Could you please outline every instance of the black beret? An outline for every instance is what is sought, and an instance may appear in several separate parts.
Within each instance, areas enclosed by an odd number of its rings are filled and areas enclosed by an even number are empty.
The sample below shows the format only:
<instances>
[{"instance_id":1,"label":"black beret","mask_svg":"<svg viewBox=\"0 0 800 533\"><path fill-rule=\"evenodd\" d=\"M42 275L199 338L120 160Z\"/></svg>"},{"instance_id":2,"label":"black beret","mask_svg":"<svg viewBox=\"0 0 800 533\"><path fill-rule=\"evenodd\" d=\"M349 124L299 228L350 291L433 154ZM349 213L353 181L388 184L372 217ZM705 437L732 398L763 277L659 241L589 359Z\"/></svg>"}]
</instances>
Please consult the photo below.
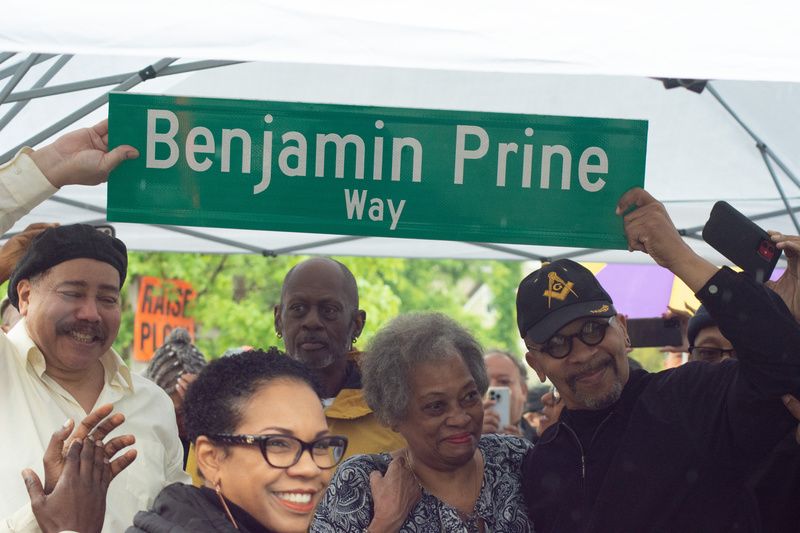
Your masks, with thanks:
<instances>
[{"instance_id":1,"label":"black beret","mask_svg":"<svg viewBox=\"0 0 800 533\"><path fill-rule=\"evenodd\" d=\"M30 278L66 261L81 258L93 259L110 264L120 273L120 287L124 283L127 271L127 249L122 241L98 230L94 226L83 224L74 224L49 228L34 238L26 252L16 265L12 273L8 286L8 299L19 310L19 302L17 287L19 281Z\"/></svg>"}]
</instances>

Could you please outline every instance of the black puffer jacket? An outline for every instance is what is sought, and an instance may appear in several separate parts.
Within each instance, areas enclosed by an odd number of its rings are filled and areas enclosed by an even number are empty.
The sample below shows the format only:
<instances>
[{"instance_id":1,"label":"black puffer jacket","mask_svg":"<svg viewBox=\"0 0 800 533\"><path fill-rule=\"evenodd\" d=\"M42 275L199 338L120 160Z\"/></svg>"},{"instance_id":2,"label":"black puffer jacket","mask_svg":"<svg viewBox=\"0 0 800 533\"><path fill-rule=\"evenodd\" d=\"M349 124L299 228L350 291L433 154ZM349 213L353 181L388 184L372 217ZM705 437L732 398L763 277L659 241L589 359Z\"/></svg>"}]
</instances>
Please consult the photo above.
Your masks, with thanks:
<instances>
[{"instance_id":1,"label":"black puffer jacket","mask_svg":"<svg viewBox=\"0 0 800 533\"><path fill-rule=\"evenodd\" d=\"M212 490L205 488L198 488L180 483L175 483L164 488L157 497L150 511L141 511L135 515L133 525L127 529L125 533L237 533L222 507L216 494ZM229 502L229 508L237 521L239 528L238 533L270 533L267 529L261 526L253 518L240 508Z\"/></svg>"},{"instance_id":2,"label":"black puffer jacket","mask_svg":"<svg viewBox=\"0 0 800 533\"><path fill-rule=\"evenodd\" d=\"M723 533L760 531L759 512L747 481L756 466L798 424L781 402L781 395L800 391L800 328L784 304L765 288L724 268L698 294L736 350L738 359L716 364L697 362L655 374L633 370L618 402L603 411L572 411L565 409L558 424L548 429L524 461L523 493L537 533Z\"/></svg>"}]
</instances>

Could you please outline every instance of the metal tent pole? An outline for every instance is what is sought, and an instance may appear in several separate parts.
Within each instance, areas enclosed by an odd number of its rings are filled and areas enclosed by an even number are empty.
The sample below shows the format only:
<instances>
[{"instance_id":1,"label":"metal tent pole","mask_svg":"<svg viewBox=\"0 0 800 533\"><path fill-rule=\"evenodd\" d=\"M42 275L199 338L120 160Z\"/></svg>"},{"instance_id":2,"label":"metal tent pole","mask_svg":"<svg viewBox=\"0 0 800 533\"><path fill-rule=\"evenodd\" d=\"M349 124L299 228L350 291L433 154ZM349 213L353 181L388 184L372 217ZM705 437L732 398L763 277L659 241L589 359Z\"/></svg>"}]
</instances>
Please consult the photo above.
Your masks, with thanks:
<instances>
[{"instance_id":1,"label":"metal tent pole","mask_svg":"<svg viewBox=\"0 0 800 533\"><path fill-rule=\"evenodd\" d=\"M275 256L293 253L300 251L318 247L342 243L346 242L350 242L367 238L363 236L343 236L341 237L336 237L313 242L276 249L271 251L270 256Z\"/></svg>"},{"instance_id":2,"label":"metal tent pole","mask_svg":"<svg viewBox=\"0 0 800 533\"><path fill-rule=\"evenodd\" d=\"M9 95L6 101L11 102L19 101L78 91L121 83L130 78L139 75L137 71L113 75L46 87L39 87L13 93ZM221 67L241 63L234 61L197 61L166 67L158 73L159 77Z\"/></svg>"},{"instance_id":3,"label":"metal tent pole","mask_svg":"<svg viewBox=\"0 0 800 533\"><path fill-rule=\"evenodd\" d=\"M36 62L36 60L40 57L39 54L31 54L22 62L18 66L11 79L0 91L0 106L4 103L7 98L29 70Z\"/></svg>"},{"instance_id":4,"label":"metal tent pole","mask_svg":"<svg viewBox=\"0 0 800 533\"><path fill-rule=\"evenodd\" d=\"M267 256L277 255L268 250L229 239L219 237L191 229L175 226L152 224L148 225L169 231L195 237L199 239L204 240L242 249L246 251ZM71 199L54 196L48 200L105 215L107 211L105 208Z\"/></svg>"},{"instance_id":5,"label":"metal tent pole","mask_svg":"<svg viewBox=\"0 0 800 533\"><path fill-rule=\"evenodd\" d=\"M466 243L474 246L492 250L501 252L516 256L525 259L540 261L548 261L548 258L540 255L511 248L506 246L490 243L468 242Z\"/></svg>"},{"instance_id":6,"label":"metal tent pole","mask_svg":"<svg viewBox=\"0 0 800 533\"><path fill-rule=\"evenodd\" d=\"M8 151L0 156L0 164L7 162L24 146L35 146L71 124L107 103L108 99L108 92L93 100L64 118ZM109 92L117 90L124 91L129 89L148 79L155 77L160 71L171 63L177 60L177 58L166 58L157 62L153 65L147 67L135 75L130 77Z\"/></svg>"},{"instance_id":7,"label":"metal tent pole","mask_svg":"<svg viewBox=\"0 0 800 533\"><path fill-rule=\"evenodd\" d=\"M1 64L12 57L16 55L16 52L0 52L0 64Z\"/></svg>"},{"instance_id":8,"label":"metal tent pole","mask_svg":"<svg viewBox=\"0 0 800 533\"><path fill-rule=\"evenodd\" d=\"M8 66L0 70L0 80L4 79L8 77L13 76L24 62L24 60ZM34 65L45 61L51 58L56 56L56 54L35 54L38 56L34 63Z\"/></svg>"},{"instance_id":9,"label":"metal tent pole","mask_svg":"<svg viewBox=\"0 0 800 533\"><path fill-rule=\"evenodd\" d=\"M766 146L762 145L758 146L763 159L779 193L789 215L799 235L800 235L800 226L787 197L770 161L770 160L765 151Z\"/></svg>"},{"instance_id":10,"label":"metal tent pole","mask_svg":"<svg viewBox=\"0 0 800 533\"><path fill-rule=\"evenodd\" d=\"M46 72L40 79L36 81L32 88L44 87L63 67L72 57L72 55L62 55ZM0 120L0 131L28 104L30 100L24 100L16 103ZM6 102L10 102L11 94L6 100Z\"/></svg>"},{"instance_id":11,"label":"metal tent pole","mask_svg":"<svg viewBox=\"0 0 800 533\"><path fill-rule=\"evenodd\" d=\"M724 100L709 82L705 87L723 107L739 124L756 143L757 147L768 155L799 189L800 187L800 181L788 167L783 162L769 147L769 146L750 129Z\"/></svg>"},{"instance_id":12,"label":"metal tent pole","mask_svg":"<svg viewBox=\"0 0 800 533\"><path fill-rule=\"evenodd\" d=\"M786 214L788 212L785 210L777 210L758 214L747 217L754 222L761 220L767 219ZM695 235L705 227L704 226L695 226L678 230L680 235L692 238L701 238ZM789 210L794 213L800 212L800 206L796 207L793 207Z\"/></svg>"}]
</instances>

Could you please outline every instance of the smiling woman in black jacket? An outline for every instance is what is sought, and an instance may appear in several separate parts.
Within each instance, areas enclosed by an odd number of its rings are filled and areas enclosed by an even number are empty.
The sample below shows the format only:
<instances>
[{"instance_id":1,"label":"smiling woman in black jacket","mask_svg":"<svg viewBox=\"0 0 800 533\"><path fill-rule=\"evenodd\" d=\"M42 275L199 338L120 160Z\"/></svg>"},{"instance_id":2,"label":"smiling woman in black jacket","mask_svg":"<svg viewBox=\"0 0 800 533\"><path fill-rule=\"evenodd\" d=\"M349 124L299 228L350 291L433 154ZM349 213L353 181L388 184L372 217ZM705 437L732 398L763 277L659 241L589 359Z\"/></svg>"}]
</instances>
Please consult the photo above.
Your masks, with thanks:
<instances>
[{"instance_id":1,"label":"smiling woman in black jacket","mask_svg":"<svg viewBox=\"0 0 800 533\"><path fill-rule=\"evenodd\" d=\"M290 533L306 531L313 511L330 480L332 471L344 454L347 442L346 438L329 434L316 384L304 367L274 349L269 353L258 351L244 352L212 362L189 388L184 405L187 433L195 445L198 466L206 481L203 488L173 483L159 494L151 510L138 513L127 533L228 532L232 531Z\"/></svg>"}]
</instances>

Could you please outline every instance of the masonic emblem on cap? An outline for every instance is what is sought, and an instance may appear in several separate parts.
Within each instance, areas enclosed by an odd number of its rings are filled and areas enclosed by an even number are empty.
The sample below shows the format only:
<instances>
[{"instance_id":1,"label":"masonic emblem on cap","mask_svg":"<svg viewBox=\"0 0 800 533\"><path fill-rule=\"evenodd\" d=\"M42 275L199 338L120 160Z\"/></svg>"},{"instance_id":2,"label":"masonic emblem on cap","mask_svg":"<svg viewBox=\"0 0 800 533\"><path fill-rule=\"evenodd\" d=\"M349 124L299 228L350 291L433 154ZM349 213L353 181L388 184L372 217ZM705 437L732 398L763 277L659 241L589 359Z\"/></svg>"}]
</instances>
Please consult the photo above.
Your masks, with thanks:
<instances>
[{"instance_id":1,"label":"masonic emblem on cap","mask_svg":"<svg viewBox=\"0 0 800 533\"><path fill-rule=\"evenodd\" d=\"M548 308L550 308L552 299L554 298L563 302L571 292L577 297L579 296L572 289L574 282L566 282L559 277L557 273L552 271L548 273L548 289L542 294L548 298Z\"/></svg>"}]
</instances>

